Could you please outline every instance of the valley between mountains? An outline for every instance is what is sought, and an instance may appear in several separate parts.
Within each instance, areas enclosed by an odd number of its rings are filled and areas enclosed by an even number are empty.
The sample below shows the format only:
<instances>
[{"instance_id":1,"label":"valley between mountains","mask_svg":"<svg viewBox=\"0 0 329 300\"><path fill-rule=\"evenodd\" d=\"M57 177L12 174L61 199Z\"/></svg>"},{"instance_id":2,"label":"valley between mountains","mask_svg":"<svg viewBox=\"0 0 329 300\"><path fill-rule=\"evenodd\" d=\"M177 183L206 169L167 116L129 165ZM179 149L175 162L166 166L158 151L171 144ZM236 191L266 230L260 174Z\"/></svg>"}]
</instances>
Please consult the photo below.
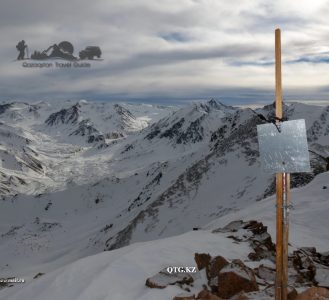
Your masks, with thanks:
<instances>
[{"instance_id":1,"label":"valley between mountains","mask_svg":"<svg viewBox=\"0 0 329 300\"><path fill-rule=\"evenodd\" d=\"M107 103L69 100L60 102L43 101L29 102L7 102L0 105L0 277L23 277L30 281L39 272L48 273L87 256L124 247L135 243L162 239L186 233L195 228L201 228L212 222L232 221L235 217L242 219L241 212L250 212L250 207L264 207L264 199L275 193L275 176L263 172L259 158L256 125L264 123L250 108L232 107L212 99L177 107L157 105L122 103ZM318 174L328 172L329 142L329 106L313 106L295 102L283 105L285 120L306 119L312 173L292 174L292 188L298 188L308 185ZM268 119L274 116L274 105L270 104L255 110Z\"/></svg>"}]
</instances>

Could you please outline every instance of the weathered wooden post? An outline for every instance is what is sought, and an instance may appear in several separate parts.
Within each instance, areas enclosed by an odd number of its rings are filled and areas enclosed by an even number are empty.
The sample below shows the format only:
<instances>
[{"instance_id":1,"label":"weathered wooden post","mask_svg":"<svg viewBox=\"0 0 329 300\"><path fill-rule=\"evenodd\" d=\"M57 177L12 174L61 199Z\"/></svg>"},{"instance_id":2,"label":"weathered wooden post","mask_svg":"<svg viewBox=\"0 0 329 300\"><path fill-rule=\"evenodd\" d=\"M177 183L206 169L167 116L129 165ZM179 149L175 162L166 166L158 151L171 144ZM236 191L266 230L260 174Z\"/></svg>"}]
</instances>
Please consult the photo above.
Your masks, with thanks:
<instances>
[{"instance_id":1,"label":"weathered wooden post","mask_svg":"<svg viewBox=\"0 0 329 300\"><path fill-rule=\"evenodd\" d=\"M281 65L281 34L280 29L275 29L275 119L269 120L264 117L262 119L267 121L269 124L257 125L260 155L263 166L265 171L276 174L276 269L275 300L287 300L288 282L288 250L289 228L290 188L290 173L295 172L310 172L310 166L307 141L306 132L305 120L295 120L283 122L282 84Z\"/></svg>"},{"instance_id":2,"label":"weathered wooden post","mask_svg":"<svg viewBox=\"0 0 329 300\"><path fill-rule=\"evenodd\" d=\"M282 261L283 257L283 212L283 173L277 173L276 176L276 270L275 293L275 300L283 300L282 296L283 282L283 265ZM278 119L282 119L283 115L282 106L282 86L281 63L281 34L280 29L276 29L275 32L275 114Z\"/></svg>"},{"instance_id":3,"label":"weathered wooden post","mask_svg":"<svg viewBox=\"0 0 329 300\"><path fill-rule=\"evenodd\" d=\"M288 292L287 293L288 281L288 250L289 228L289 211L290 177L289 173L284 172L276 174L276 193L277 197L276 210L276 220L277 224L276 241L276 297L277 300L287 300ZM276 98L275 102L277 125L280 126L280 121L283 117L282 90L281 52L281 33L280 29L275 29L275 92Z\"/></svg>"}]
</instances>

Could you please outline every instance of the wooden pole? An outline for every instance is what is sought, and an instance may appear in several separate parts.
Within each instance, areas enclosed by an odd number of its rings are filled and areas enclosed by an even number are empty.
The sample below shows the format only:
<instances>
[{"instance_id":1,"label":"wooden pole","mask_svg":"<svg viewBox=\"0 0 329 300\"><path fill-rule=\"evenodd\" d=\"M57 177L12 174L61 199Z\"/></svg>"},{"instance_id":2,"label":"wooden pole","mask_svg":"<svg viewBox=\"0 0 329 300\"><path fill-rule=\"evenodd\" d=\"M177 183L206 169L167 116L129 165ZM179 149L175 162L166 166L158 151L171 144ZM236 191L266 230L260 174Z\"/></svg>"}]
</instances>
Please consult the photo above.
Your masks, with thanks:
<instances>
[{"instance_id":1,"label":"wooden pole","mask_svg":"<svg viewBox=\"0 0 329 300\"><path fill-rule=\"evenodd\" d=\"M283 263L282 261L283 269L283 279L282 298L283 300L287 300L288 298L288 250L289 228L289 216L290 194L290 174L288 173L284 173L283 176L284 187L283 192L283 208L284 206L283 213L283 246L282 244L283 252Z\"/></svg>"},{"instance_id":2,"label":"wooden pole","mask_svg":"<svg viewBox=\"0 0 329 300\"><path fill-rule=\"evenodd\" d=\"M281 33L280 29L276 29L275 32L275 97L276 113L276 117L280 118L281 119L283 115L282 106L282 84L281 63Z\"/></svg>"},{"instance_id":3,"label":"wooden pole","mask_svg":"<svg viewBox=\"0 0 329 300\"><path fill-rule=\"evenodd\" d=\"M276 176L276 193L277 199L276 208L276 276L275 299L278 300L287 300L288 296L288 257L289 223L290 188L290 174L286 173L278 173ZM275 32L275 97L276 117L279 119L283 119L282 88L281 53L281 34L280 29L276 29Z\"/></svg>"},{"instance_id":4,"label":"wooden pole","mask_svg":"<svg viewBox=\"0 0 329 300\"><path fill-rule=\"evenodd\" d=\"M283 226L283 216L282 212L283 212L282 208L283 204L283 196L282 192L283 186L283 177L281 173L276 174L276 190L277 188L276 194L277 198L276 205L276 277L275 300L282 300L282 292L283 280L282 282L283 267L282 263L283 253L282 245L283 239L282 235L283 231L282 224Z\"/></svg>"},{"instance_id":5,"label":"wooden pole","mask_svg":"<svg viewBox=\"0 0 329 300\"><path fill-rule=\"evenodd\" d=\"M276 236L276 272L275 295L275 300L285 300L282 298L283 280L283 250L282 246L283 242L283 182L283 173L277 173L276 176ZM276 117L282 119L282 94L281 59L281 34L280 29L276 29L275 32L275 99Z\"/></svg>"}]
</instances>

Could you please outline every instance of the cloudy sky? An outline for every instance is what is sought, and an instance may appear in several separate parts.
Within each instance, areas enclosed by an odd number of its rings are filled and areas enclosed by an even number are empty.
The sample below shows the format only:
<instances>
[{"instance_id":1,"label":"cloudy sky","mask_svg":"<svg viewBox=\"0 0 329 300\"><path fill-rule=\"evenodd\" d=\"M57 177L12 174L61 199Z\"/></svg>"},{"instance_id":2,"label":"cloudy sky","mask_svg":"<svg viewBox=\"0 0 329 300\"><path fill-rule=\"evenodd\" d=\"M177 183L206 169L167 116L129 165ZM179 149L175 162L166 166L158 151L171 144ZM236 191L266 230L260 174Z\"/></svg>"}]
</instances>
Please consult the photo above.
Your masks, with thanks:
<instances>
[{"instance_id":1,"label":"cloudy sky","mask_svg":"<svg viewBox=\"0 0 329 300\"><path fill-rule=\"evenodd\" d=\"M78 98L115 101L120 100L170 103L214 97L231 104L265 103L272 102L274 95L274 30L279 26L282 31L282 50L284 99L329 100L329 0L301 0L297 1L281 0L165 0L161 1L149 0L0 0L0 101L11 99L43 99ZM92 62L91 68L50 69L22 68L22 62L15 61L18 54L14 45L22 38L28 43L30 53L35 50L42 51L52 44L67 40L75 46L75 55L89 44L101 46L104 60Z\"/></svg>"}]
</instances>

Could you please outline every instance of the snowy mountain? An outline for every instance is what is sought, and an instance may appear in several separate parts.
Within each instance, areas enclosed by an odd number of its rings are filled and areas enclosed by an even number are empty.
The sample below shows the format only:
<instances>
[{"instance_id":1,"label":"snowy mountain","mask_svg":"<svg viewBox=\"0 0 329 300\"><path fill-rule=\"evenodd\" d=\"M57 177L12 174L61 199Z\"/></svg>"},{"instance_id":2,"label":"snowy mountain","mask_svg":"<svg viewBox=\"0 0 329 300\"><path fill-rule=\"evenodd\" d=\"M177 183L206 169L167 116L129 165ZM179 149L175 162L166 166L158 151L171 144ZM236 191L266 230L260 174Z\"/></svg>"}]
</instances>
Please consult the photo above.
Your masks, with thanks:
<instances>
[{"instance_id":1,"label":"snowy mountain","mask_svg":"<svg viewBox=\"0 0 329 300\"><path fill-rule=\"evenodd\" d=\"M7 193L11 193L11 187L15 187L14 190L20 191L24 191L26 186L33 181L38 181L38 178L43 177L44 169L43 163L40 159L39 155L33 146L32 140L29 139L29 135L25 134L23 130L9 126L1 122L0 123L0 138L1 136L0 145L0 174L1 178L0 187L0 194ZM21 185L25 188L20 189Z\"/></svg>"},{"instance_id":2,"label":"snowy mountain","mask_svg":"<svg viewBox=\"0 0 329 300\"><path fill-rule=\"evenodd\" d=\"M104 144L107 137L113 138L118 137L122 137L145 128L149 123L142 117L137 117L126 107L120 104L106 105L91 105L87 102L81 101L66 109L62 109L51 114L45 121L46 124L50 133L54 133L60 131L61 133L65 132L68 136L83 137L85 139L73 139L78 144L83 144L83 140L89 143L100 142L101 140ZM63 138L62 133L58 138Z\"/></svg>"},{"instance_id":3,"label":"snowy mountain","mask_svg":"<svg viewBox=\"0 0 329 300\"><path fill-rule=\"evenodd\" d=\"M86 257L52 271L43 275L45 269L43 265L36 266L34 273L26 277L27 283L0 291L0 299L13 300L41 300L74 299L85 300L89 299L142 300L166 300L171 299L185 291L177 285L172 285L162 289L151 289L145 286L146 278L151 277L161 269L171 266L195 267L194 253L209 253L213 256L220 255L230 260L239 258L249 267L257 270L260 266L274 268L273 262L268 259L257 261L251 260L248 255L252 249L247 243L239 243L230 237L226 231L220 232L217 228L222 228L229 223L240 219L247 220L259 220L268 226L269 231L274 239L275 218L274 197L270 197L236 213L229 214L214 221L198 231L190 231L181 235L149 242L136 243L120 249ZM305 187L292 190L292 197L294 204L294 208L291 213L290 230L291 241L290 254L300 247L313 246L319 251L327 251L329 235L327 230L329 209L327 202L329 189L324 189L324 185L328 187L329 172L317 176L314 181ZM201 290L205 275L201 271L200 274L194 274L195 282L189 293L197 294ZM260 291L252 299L275 299ZM39 272L41 274L35 279L31 278Z\"/></svg>"},{"instance_id":4,"label":"snowy mountain","mask_svg":"<svg viewBox=\"0 0 329 300\"><path fill-rule=\"evenodd\" d=\"M135 218L122 230L113 238L106 241L107 249L112 249L126 245L130 242L169 236L179 231L183 232L195 227L202 225L208 220L237 210L274 193L274 176L263 173L260 168L256 130L256 125L262 122L252 111L228 108L221 105L220 109L213 107L208 103L185 108L174 113L171 117L161 120L143 132L145 143L137 141L130 143L125 149L124 154L126 159L131 160L138 155L140 161L145 155L149 159L156 153L166 153L166 158L170 157L153 176L151 193L148 184L132 202L130 208L138 211ZM292 176L292 187L306 184L318 173L326 170L326 163L321 157L313 154L312 162L313 174L297 174ZM295 113L299 118L302 108L297 105L292 105L289 118L293 119ZM317 137L329 142L329 137L326 133ZM328 151L328 143L323 143L322 150ZM317 114L323 114L320 107ZM319 148L316 143L310 146ZM216 131L215 123L219 127ZM139 232L137 237L134 232Z\"/></svg>"},{"instance_id":5,"label":"snowy mountain","mask_svg":"<svg viewBox=\"0 0 329 300\"><path fill-rule=\"evenodd\" d=\"M79 116L80 112L79 110L80 106L79 103L78 103L67 109L61 109L60 111L53 113L49 116L45 122L48 126L52 126L60 124L76 124L78 121Z\"/></svg>"},{"instance_id":6,"label":"snowy mountain","mask_svg":"<svg viewBox=\"0 0 329 300\"><path fill-rule=\"evenodd\" d=\"M176 109L172 107L165 107L140 104L136 105L128 104L118 104L91 102L83 100L76 102L70 100L56 103L41 101L33 103L17 102L0 104L0 134L4 137L0 143L2 154L1 166L5 168L1 174L1 183L0 194L15 194L21 192L37 194L44 190L56 188L59 181L54 182L52 174L53 166L62 161L65 165L68 160L75 165L71 158L77 158L77 153L83 153L92 148L99 149L105 148L123 138L141 129ZM35 170L39 168L38 173L34 177L22 170L21 164ZM22 185L27 180L29 187ZM62 178L61 183L66 182L66 178ZM24 163L24 159L29 161ZM39 169L42 165L43 170Z\"/></svg>"},{"instance_id":7,"label":"snowy mountain","mask_svg":"<svg viewBox=\"0 0 329 300\"><path fill-rule=\"evenodd\" d=\"M264 199L274 193L275 183L273 175L264 173L260 167L256 126L264 122L251 110L227 106L214 100L206 102L193 103L181 108L146 105L119 104L79 101L65 101L54 105L50 102L26 103L8 103L0 105L0 118L5 138L0 140L0 155L2 162L0 166L0 194L0 252L3 258L0 263L1 274L5 277L21 275L29 278L39 272L49 272L88 255L119 248L133 243L164 238L190 231L193 227L201 227L213 220L262 204ZM292 187L306 186L317 174L328 171L329 141L329 108L292 103L284 107L288 120L305 118L311 155L312 173L292 174ZM273 104L255 111L269 118L274 114Z\"/></svg>"}]
</instances>

